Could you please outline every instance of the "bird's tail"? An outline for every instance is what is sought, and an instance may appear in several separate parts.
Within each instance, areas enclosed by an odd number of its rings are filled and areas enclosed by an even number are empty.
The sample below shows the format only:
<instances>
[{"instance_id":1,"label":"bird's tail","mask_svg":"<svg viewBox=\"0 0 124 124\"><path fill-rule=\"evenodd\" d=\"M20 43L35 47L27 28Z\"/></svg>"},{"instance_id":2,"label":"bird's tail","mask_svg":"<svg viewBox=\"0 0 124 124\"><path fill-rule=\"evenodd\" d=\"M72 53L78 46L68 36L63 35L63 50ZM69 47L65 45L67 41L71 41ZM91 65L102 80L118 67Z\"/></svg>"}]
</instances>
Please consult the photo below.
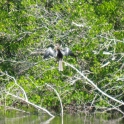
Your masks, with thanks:
<instances>
[{"instance_id":1,"label":"bird's tail","mask_svg":"<svg viewBox=\"0 0 124 124\"><path fill-rule=\"evenodd\" d=\"M59 61L59 71L63 71L63 67L62 60L61 58Z\"/></svg>"}]
</instances>

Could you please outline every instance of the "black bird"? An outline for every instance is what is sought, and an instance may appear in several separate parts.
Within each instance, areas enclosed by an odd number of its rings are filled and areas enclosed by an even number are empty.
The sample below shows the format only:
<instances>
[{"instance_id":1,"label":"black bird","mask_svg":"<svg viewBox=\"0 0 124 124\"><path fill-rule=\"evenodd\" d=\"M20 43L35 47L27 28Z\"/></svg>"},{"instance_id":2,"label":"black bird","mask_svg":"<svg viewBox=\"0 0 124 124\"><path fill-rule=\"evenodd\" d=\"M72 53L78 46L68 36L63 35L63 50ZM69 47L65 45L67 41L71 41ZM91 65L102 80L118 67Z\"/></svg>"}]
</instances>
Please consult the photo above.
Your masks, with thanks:
<instances>
[{"instance_id":1,"label":"black bird","mask_svg":"<svg viewBox=\"0 0 124 124\"><path fill-rule=\"evenodd\" d=\"M60 48L60 45L56 44L58 45L54 46L54 49L52 45L49 46L45 52L43 59L44 58L45 59L51 56L54 57L58 58L59 62L59 71L63 71L63 65L62 64L63 56L68 56L69 55L75 57L76 57L72 51L67 47L63 48Z\"/></svg>"}]
</instances>

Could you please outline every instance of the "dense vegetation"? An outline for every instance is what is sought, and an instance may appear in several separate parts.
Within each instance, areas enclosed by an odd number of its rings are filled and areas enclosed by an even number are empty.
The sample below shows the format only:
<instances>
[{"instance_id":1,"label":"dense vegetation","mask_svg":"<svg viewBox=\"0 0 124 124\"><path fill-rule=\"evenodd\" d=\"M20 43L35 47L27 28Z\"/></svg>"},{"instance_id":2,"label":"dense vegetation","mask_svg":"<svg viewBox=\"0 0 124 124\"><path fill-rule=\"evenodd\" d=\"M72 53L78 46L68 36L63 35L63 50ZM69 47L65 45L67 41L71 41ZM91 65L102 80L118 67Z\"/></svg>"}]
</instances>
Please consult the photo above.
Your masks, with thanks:
<instances>
[{"instance_id":1,"label":"dense vegetation","mask_svg":"<svg viewBox=\"0 0 124 124\"><path fill-rule=\"evenodd\" d=\"M41 0L17 0L2 0L0 3L0 70L0 88L1 86L0 98L1 106L6 97L6 106L14 106L16 99L5 94L9 92L23 98L24 97L21 90L10 76L14 77L19 85L24 88L29 100L30 101L45 108L59 112L60 103L54 91L45 85L49 84L57 90L61 98L65 109L71 109L71 105L76 110L83 110L84 105L91 104L103 111L104 110L110 110L110 108L116 109L118 110L121 104L114 102L103 95L86 80L73 69L71 67L64 65L64 72L58 72L58 64L55 59L43 60L43 54L46 48L50 44L60 43L64 46L68 46L77 56L76 58L66 57L63 60L73 65L89 79L93 81L102 91L121 101L124 101L124 9L124 0ZM20 108L21 102L15 107Z\"/></svg>"}]
</instances>

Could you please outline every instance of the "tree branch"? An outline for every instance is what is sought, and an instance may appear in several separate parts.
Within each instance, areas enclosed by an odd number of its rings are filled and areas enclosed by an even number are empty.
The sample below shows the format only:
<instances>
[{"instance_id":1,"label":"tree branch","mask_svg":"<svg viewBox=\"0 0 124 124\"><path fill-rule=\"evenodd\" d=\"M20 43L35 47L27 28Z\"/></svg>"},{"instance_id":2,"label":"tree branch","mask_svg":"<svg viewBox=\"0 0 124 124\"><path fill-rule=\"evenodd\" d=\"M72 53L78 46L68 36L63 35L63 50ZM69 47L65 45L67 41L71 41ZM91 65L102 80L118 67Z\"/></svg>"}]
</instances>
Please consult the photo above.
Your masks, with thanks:
<instances>
[{"instance_id":1,"label":"tree branch","mask_svg":"<svg viewBox=\"0 0 124 124\"><path fill-rule=\"evenodd\" d=\"M11 96L21 100L27 103L28 104L29 104L36 108L44 111L49 115L52 117L54 117L54 115L52 114L47 110L46 109L34 104L35 103L29 102L31 101L26 101L26 100L20 97L15 95L8 92L4 92Z\"/></svg>"},{"instance_id":2,"label":"tree branch","mask_svg":"<svg viewBox=\"0 0 124 124\"><path fill-rule=\"evenodd\" d=\"M99 88L97 86L94 82L89 79L82 73L76 68L72 65L64 61L63 61L65 64L69 66L75 70L85 79L94 87L102 94L107 97L114 101L116 101L116 102L121 104L124 105L124 102L120 101L109 95L104 92Z\"/></svg>"}]
</instances>

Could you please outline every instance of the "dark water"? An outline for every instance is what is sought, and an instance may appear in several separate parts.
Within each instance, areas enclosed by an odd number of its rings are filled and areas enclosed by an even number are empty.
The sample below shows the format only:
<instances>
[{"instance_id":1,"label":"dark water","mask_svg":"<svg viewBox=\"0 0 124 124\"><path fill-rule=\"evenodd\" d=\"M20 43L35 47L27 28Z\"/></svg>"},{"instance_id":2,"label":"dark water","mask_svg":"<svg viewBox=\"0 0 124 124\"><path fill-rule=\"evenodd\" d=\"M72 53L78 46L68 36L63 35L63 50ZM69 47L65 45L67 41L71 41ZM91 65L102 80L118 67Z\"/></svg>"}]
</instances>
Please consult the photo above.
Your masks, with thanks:
<instances>
[{"instance_id":1,"label":"dark water","mask_svg":"<svg viewBox=\"0 0 124 124\"><path fill-rule=\"evenodd\" d=\"M5 116L5 114L0 114L0 124L62 124L62 118L59 116L57 116L53 118L49 117L51 116L45 115L34 115L24 114L20 113L16 114L12 112L7 112ZM88 115L84 115L74 114L76 115L65 114L63 120L63 124L124 124L124 120L121 115L120 119L117 114L115 117L113 117L111 116L106 114L102 114Z\"/></svg>"}]
</instances>

